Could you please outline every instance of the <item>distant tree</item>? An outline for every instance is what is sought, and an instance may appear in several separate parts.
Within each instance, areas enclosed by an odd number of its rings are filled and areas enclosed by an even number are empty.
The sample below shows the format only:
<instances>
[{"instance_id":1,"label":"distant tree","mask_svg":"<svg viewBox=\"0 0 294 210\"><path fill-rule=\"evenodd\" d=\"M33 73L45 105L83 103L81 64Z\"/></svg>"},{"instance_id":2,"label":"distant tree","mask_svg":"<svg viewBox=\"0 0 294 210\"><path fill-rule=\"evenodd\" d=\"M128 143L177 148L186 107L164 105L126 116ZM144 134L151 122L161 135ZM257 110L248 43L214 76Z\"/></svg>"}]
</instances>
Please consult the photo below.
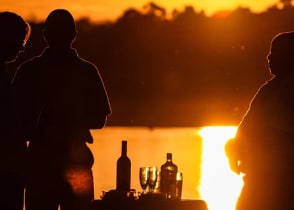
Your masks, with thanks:
<instances>
[{"instance_id":1,"label":"distant tree","mask_svg":"<svg viewBox=\"0 0 294 210\"><path fill-rule=\"evenodd\" d=\"M172 15L172 20L178 21L183 23L184 24L191 24L191 22L194 22L198 20L200 21L204 21L202 20L207 18L206 17L203 11L197 12L194 10L193 6L186 6L184 9L184 11L180 12L177 10L173 10Z\"/></svg>"},{"instance_id":2,"label":"distant tree","mask_svg":"<svg viewBox=\"0 0 294 210\"><path fill-rule=\"evenodd\" d=\"M166 14L166 10L162 7L152 2L148 3L148 4L144 6L144 8L147 12L148 14L155 15L160 17L165 18Z\"/></svg>"},{"instance_id":3,"label":"distant tree","mask_svg":"<svg viewBox=\"0 0 294 210\"><path fill-rule=\"evenodd\" d=\"M131 8L127 10L126 10L123 15L122 18L123 19L134 19L139 17L143 15L137 10L132 8Z\"/></svg>"},{"instance_id":4,"label":"distant tree","mask_svg":"<svg viewBox=\"0 0 294 210\"><path fill-rule=\"evenodd\" d=\"M292 0L280 0L281 4L282 2L283 8L293 7L292 6Z\"/></svg>"}]
</instances>

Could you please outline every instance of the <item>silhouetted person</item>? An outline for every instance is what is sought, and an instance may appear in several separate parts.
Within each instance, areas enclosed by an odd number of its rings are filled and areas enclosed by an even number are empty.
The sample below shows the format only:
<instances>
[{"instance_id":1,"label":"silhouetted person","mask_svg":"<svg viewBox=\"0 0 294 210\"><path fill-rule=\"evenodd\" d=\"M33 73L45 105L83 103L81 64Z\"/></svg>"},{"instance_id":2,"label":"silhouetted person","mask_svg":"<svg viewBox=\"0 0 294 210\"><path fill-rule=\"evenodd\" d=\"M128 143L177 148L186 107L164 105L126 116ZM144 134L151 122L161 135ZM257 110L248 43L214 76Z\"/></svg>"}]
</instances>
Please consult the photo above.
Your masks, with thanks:
<instances>
[{"instance_id":1,"label":"silhouetted person","mask_svg":"<svg viewBox=\"0 0 294 210\"><path fill-rule=\"evenodd\" d=\"M30 27L27 22L24 21L23 18L16 14L11 12L6 11L4 12L0 12L0 71L0 144L0 175L1 185L0 189L1 193L0 200L0 208L8 210L23 210L24 180L24 174L23 167L25 158L26 144L21 133L20 127L16 117L12 111L12 103L10 93L10 72L7 71L5 67L6 63L13 62L16 58L19 52L24 50L24 46L30 34Z\"/></svg>"},{"instance_id":2,"label":"silhouetted person","mask_svg":"<svg viewBox=\"0 0 294 210\"><path fill-rule=\"evenodd\" d=\"M229 158L231 167L235 172L244 174L244 185L237 204L236 210L290 210L294 209L293 197L294 191L294 108L294 32L285 32L279 34L273 38L268 56L268 63L270 71L273 77L260 88L251 102L250 107L243 119L238 129L236 137L228 142L225 149Z\"/></svg>"},{"instance_id":3,"label":"silhouetted person","mask_svg":"<svg viewBox=\"0 0 294 210\"><path fill-rule=\"evenodd\" d=\"M104 85L96 66L80 58L75 50L71 46L76 36L76 30L74 18L67 10L58 9L51 12L45 22L44 37L48 45L41 55L36 57L20 66L13 81L14 92L18 109L21 114L29 144L28 149L30 166L29 170L28 183L26 190L26 210L57 210L59 205L62 210L85 210L94 196L92 168L93 162L93 156L87 145L93 141L89 129L100 129L104 127L107 117L111 111Z\"/></svg>"}]
</instances>

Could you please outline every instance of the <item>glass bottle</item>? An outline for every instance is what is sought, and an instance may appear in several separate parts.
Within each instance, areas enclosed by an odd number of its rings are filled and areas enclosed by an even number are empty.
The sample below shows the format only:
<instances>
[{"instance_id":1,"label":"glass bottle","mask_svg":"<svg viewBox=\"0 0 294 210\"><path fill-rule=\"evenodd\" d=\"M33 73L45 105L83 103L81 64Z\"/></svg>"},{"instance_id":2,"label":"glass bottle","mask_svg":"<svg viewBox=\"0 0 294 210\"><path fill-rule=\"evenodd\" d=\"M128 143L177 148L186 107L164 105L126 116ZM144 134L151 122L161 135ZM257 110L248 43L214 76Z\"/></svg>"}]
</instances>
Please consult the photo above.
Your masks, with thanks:
<instances>
[{"instance_id":1,"label":"glass bottle","mask_svg":"<svg viewBox=\"0 0 294 210\"><path fill-rule=\"evenodd\" d=\"M165 198L172 199L176 198L176 177L178 170L178 169L177 165L172 162L172 153L167 153L166 158L166 162L161 166L160 179L160 191L161 193Z\"/></svg>"},{"instance_id":2,"label":"glass bottle","mask_svg":"<svg viewBox=\"0 0 294 210\"><path fill-rule=\"evenodd\" d=\"M116 189L122 191L128 191L130 190L131 172L131 162L128 156L127 155L127 141L125 140L122 141L121 150L121 155L118 159L117 161L116 176Z\"/></svg>"}]
</instances>

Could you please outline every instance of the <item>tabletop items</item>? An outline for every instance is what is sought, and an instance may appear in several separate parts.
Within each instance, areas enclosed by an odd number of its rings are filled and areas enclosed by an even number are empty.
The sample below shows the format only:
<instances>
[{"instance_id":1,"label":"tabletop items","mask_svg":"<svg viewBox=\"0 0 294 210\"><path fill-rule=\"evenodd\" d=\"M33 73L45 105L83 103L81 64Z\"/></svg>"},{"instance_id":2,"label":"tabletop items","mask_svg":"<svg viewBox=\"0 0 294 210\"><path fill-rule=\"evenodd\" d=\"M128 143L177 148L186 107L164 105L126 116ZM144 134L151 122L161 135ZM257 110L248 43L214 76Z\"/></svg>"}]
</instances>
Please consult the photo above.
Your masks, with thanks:
<instances>
[{"instance_id":1,"label":"tabletop items","mask_svg":"<svg viewBox=\"0 0 294 210\"><path fill-rule=\"evenodd\" d=\"M156 166L140 167L139 170L139 179L142 190L139 194L135 189L130 189L130 183L131 177L130 173L131 169L131 162L127 155L127 140L122 140L122 152L117 161L117 168L116 189L102 192L100 199L94 200L91 204L89 210L161 210L165 209L174 210L185 210L189 209L198 210L208 210L206 202L202 200L183 200L181 199L183 175L178 169L177 165L172 160L172 153L166 153L166 162L160 167L160 171Z\"/></svg>"},{"instance_id":2,"label":"tabletop items","mask_svg":"<svg viewBox=\"0 0 294 210\"><path fill-rule=\"evenodd\" d=\"M116 189L112 190L107 193L104 192L103 196L105 199L105 194L113 196L120 196L125 197L130 199L141 198L145 197L151 194L158 197L166 199L174 199L181 200L182 191L183 175L178 169L177 165L172 161L172 153L166 153L166 161L162 166L161 164L160 170L155 166L147 166L139 168L139 180L142 191L138 192L138 195L136 195L136 191L130 187L131 179L131 161L127 154L127 141L123 139L121 147L121 156L117 159L116 178Z\"/></svg>"},{"instance_id":3,"label":"tabletop items","mask_svg":"<svg viewBox=\"0 0 294 210\"><path fill-rule=\"evenodd\" d=\"M134 200L130 199L121 199L121 197L115 199L111 196L106 196L106 198L101 200L94 200L91 205L89 210L152 210L208 210L208 207L205 201L201 200L186 200L166 199L162 199L158 194L154 194L146 193L142 198ZM115 193L114 190L108 195Z\"/></svg>"},{"instance_id":4,"label":"tabletop items","mask_svg":"<svg viewBox=\"0 0 294 210\"><path fill-rule=\"evenodd\" d=\"M131 176L131 161L129 157L127 155L127 141L125 140L122 141L121 150L121 155L118 159L117 161L116 176L116 189L122 191L128 191L130 190Z\"/></svg>"},{"instance_id":5,"label":"tabletop items","mask_svg":"<svg viewBox=\"0 0 294 210\"><path fill-rule=\"evenodd\" d=\"M159 172L157 168L158 167L140 167L139 170L139 177L140 185L142 189L141 195L142 193L142 195L146 193L153 193L158 190ZM149 190L146 192L147 188Z\"/></svg>"},{"instance_id":6,"label":"tabletop items","mask_svg":"<svg viewBox=\"0 0 294 210\"><path fill-rule=\"evenodd\" d=\"M181 199L182 183L182 173L178 172L178 168L176 164L173 163L172 158L172 153L167 153L166 158L166 162L161 166L160 179L160 193L163 194L165 198L170 199Z\"/></svg>"}]
</instances>

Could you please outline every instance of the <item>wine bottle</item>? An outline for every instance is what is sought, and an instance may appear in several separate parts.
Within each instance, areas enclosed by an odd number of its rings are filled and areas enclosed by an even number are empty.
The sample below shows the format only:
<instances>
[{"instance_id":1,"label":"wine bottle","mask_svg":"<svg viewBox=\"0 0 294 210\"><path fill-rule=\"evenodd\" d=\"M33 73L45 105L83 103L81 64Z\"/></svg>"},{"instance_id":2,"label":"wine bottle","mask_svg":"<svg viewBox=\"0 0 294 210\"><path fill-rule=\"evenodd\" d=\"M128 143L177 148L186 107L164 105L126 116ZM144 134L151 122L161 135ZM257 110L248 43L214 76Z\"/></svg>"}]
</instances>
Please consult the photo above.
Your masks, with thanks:
<instances>
[{"instance_id":1,"label":"wine bottle","mask_svg":"<svg viewBox=\"0 0 294 210\"><path fill-rule=\"evenodd\" d=\"M172 153L167 153L166 158L166 162L161 166L160 179L160 191L163 196L168 199L172 199L176 198L176 177L178 170L178 169L177 165L173 163L172 158Z\"/></svg>"},{"instance_id":2,"label":"wine bottle","mask_svg":"<svg viewBox=\"0 0 294 210\"><path fill-rule=\"evenodd\" d=\"M127 155L127 141L125 140L122 141L121 150L121 155L118 159L117 161L116 178L116 189L122 191L128 191L130 190L131 172L131 162L128 156Z\"/></svg>"}]
</instances>

